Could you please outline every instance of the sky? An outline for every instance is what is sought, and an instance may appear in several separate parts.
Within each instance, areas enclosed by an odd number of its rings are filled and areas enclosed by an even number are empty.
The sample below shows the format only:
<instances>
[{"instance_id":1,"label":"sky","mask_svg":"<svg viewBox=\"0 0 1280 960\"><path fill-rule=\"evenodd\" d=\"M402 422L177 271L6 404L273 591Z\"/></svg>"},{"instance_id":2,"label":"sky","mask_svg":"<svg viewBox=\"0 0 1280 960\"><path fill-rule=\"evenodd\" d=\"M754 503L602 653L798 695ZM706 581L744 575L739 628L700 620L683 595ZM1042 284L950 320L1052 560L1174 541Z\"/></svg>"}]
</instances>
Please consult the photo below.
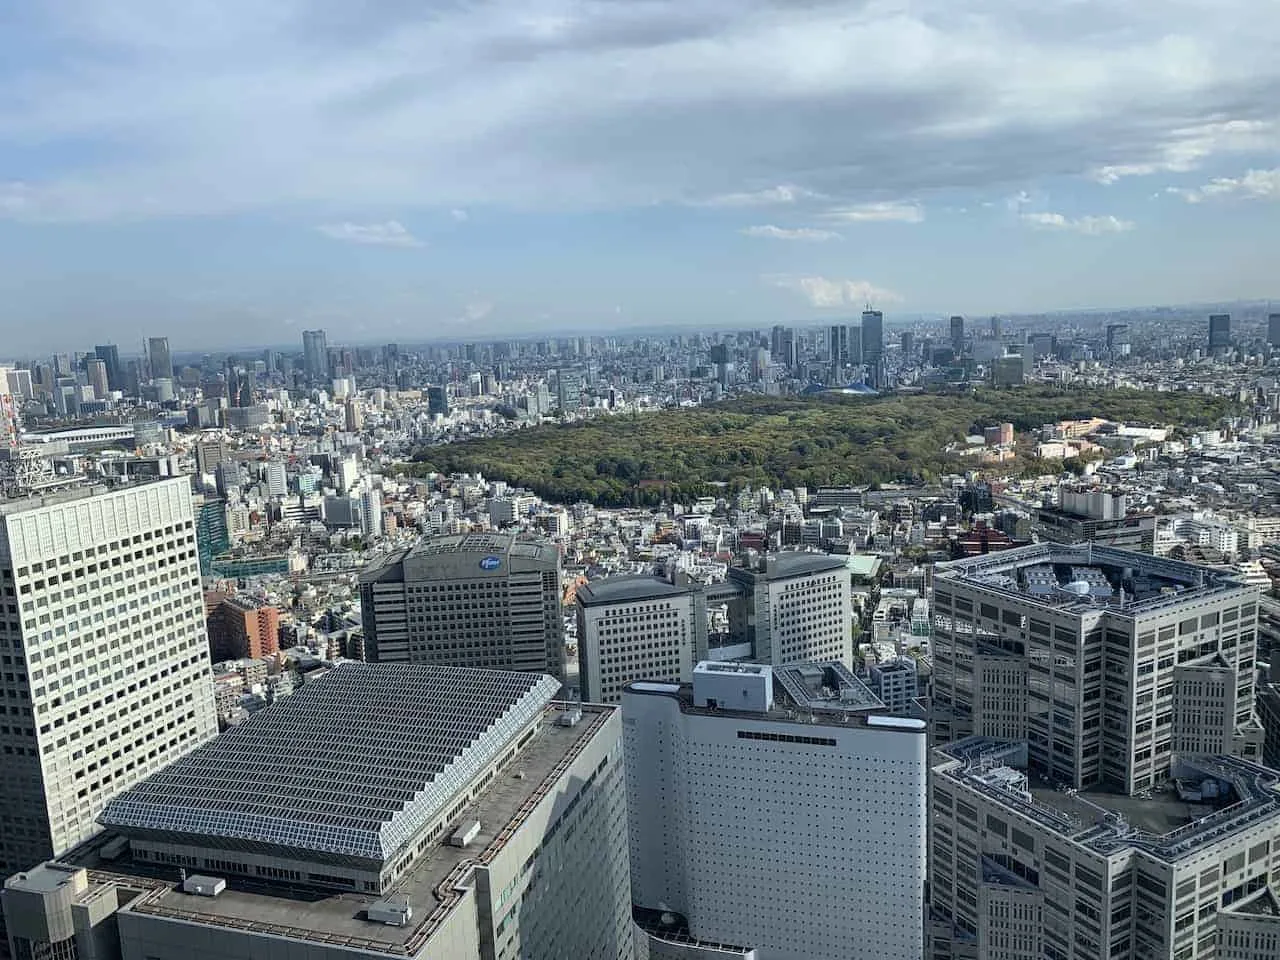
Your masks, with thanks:
<instances>
[{"instance_id":1,"label":"sky","mask_svg":"<svg viewBox=\"0 0 1280 960\"><path fill-rule=\"evenodd\" d=\"M751 326L853 316L868 302L891 315L974 314L1280 297L1280 0L517 0L47 0L0 5L0 357L168 334L176 350L298 342L302 328L325 327L331 342L460 338L675 324Z\"/></svg>"}]
</instances>

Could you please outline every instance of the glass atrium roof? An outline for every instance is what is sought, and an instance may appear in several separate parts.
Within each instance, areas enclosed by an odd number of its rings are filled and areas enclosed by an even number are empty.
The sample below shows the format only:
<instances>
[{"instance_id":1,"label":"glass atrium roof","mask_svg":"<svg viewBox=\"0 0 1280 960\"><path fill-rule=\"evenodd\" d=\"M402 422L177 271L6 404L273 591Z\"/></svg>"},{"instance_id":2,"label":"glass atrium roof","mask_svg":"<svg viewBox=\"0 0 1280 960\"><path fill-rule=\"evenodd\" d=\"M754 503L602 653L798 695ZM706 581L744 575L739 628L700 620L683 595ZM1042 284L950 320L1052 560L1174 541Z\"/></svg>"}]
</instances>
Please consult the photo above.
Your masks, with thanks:
<instances>
[{"instance_id":1,"label":"glass atrium roof","mask_svg":"<svg viewBox=\"0 0 1280 960\"><path fill-rule=\"evenodd\" d=\"M342 856L386 862L529 723L542 712L560 686L554 678L538 674L422 665L344 664L163 769L109 802L98 820L127 833L160 832L207 838L211 846L248 842Z\"/></svg>"}]
</instances>

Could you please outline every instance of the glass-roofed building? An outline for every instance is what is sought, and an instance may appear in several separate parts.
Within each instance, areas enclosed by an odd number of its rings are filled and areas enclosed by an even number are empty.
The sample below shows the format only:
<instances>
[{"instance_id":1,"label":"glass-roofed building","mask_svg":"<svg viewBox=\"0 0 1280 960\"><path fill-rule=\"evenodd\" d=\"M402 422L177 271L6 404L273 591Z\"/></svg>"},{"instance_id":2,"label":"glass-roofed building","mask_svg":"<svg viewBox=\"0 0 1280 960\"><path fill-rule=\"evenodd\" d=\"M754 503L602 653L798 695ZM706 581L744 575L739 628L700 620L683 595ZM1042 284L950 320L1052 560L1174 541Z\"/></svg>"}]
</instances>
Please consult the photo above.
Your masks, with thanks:
<instances>
[{"instance_id":1,"label":"glass-roofed building","mask_svg":"<svg viewBox=\"0 0 1280 960\"><path fill-rule=\"evenodd\" d=\"M544 674L421 665L345 664L118 796L100 815L104 833L59 860L8 880L3 901L15 956L38 956L85 935L120 945L117 952L95 948L95 960L187 960L191 936L199 936L204 958L275 956L289 940L288 955L433 957L560 956L612 958L632 955L620 719L616 708L570 705L553 700L560 682ZM76 904L97 903L97 919L75 921Z\"/></svg>"}]
</instances>

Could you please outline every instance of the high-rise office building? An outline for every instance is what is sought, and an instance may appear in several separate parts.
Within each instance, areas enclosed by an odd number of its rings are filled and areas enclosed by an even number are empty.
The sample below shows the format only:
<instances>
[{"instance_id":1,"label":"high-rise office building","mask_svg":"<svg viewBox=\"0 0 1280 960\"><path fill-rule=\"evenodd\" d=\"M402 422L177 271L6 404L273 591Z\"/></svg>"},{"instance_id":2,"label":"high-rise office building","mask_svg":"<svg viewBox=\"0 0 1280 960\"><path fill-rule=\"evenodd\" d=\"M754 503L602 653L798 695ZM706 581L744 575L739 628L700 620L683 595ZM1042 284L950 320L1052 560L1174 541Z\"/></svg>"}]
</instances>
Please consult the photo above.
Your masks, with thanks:
<instances>
[{"instance_id":1,"label":"high-rise office building","mask_svg":"<svg viewBox=\"0 0 1280 960\"><path fill-rule=\"evenodd\" d=\"M950 337L953 351L957 359L963 353L965 342L965 324L964 317L959 315L953 315L950 319Z\"/></svg>"},{"instance_id":2,"label":"high-rise office building","mask_svg":"<svg viewBox=\"0 0 1280 960\"><path fill-rule=\"evenodd\" d=\"M367 659L379 662L426 663L545 672L564 679L564 631L560 594L560 554L553 543L505 534L471 534L430 538L390 554L364 570L360 578L361 606Z\"/></svg>"},{"instance_id":3,"label":"high-rise office building","mask_svg":"<svg viewBox=\"0 0 1280 960\"><path fill-rule=\"evenodd\" d=\"M1108 353L1113 360L1128 356L1131 351L1129 328L1128 324L1109 324L1106 329L1106 344Z\"/></svg>"},{"instance_id":4,"label":"high-rise office building","mask_svg":"<svg viewBox=\"0 0 1280 960\"><path fill-rule=\"evenodd\" d=\"M86 358L85 368L86 378L96 400L107 400L110 394L110 389L108 381L107 365L103 360L96 358Z\"/></svg>"},{"instance_id":5,"label":"high-rise office building","mask_svg":"<svg viewBox=\"0 0 1280 960\"><path fill-rule=\"evenodd\" d=\"M559 368L556 376L557 388L557 404L562 413L574 412L581 408L582 404L581 396L582 392L581 376L578 372L564 368Z\"/></svg>"},{"instance_id":6,"label":"high-rise office building","mask_svg":"<svg viewBox=\"0 0 1280 960\"><path fill-rule=\"evenodd\" d=\"M174 371L168 337L152 337L147 340L147 349L150 372L151 380L174 378Z\"/></svg>"},{"instance_id":7,"label":"high-rise office building","mask_svg":"<svg viewBox=\"0 0 1280 960\"><path fill-rule=\"evenodd\" d=\"M832 325L829 330L828 343L829 356L833 369L841 369L849 364L849 330L847 326L842 325Z\"/></svg>"},{"instance_id":8,"label":"high-rise office building","mask_svg":"<svg viewBox=\"0 0 1280 960\"><path fill-rule=\"evenodd\" d=\"M1230 352L1232 346L1231 325L1231 319L1229 314L1217 314L1209 316L1208 343L1210 355L1220 355Z\"/></svg>"},{"instance_id":9,"label":"high-rise office building","mask_svg":"<svg viewBox=\"0 0 1280 960\"><path fill-rule=\"evenodd\" d=\"M853 661L852 578L844 558L816 553L784 551L772 553L752 563L730 566L724 583L713 592L717 599L728 601L729 623L729 646L738 648L742 657L770 664L787 664L820 660L837 660L851 667Z\"/></svg>"},{"instance_id":10,"label":"high-rise office building","mask_svg":"<svg viewBox=\"0 0 1280 960\"><path fill-rule=\"evenodd\" d=\"M1227 573L1134 552L1096 546L1044 543L939 565L935 570L933 612L933 736L938 744L971 735L1028 741L1030 766L1050 780L1077 789L1104 787L1127 796L1154 789L1168 781L1173 757L1181 753L1232 754L1252 760L1261 756L1262 730L1253 713L1258 589Z\"/></svg>"},{"instance_id":11,"label":"high-rise office building","mask_svg":"<svg viewBox=\"0 0 1280 960\"><path fill-rule=\"evenodd\" d=\"M883 716L883 706L842 663L777 666L705 662L695 668L691 685L641 681L627 686L623 698L633 912L651 958L712 957L767 960L920 960L924 951L923 922L926 839L926 732L923 720Z\"/></svg>"},{"instance_id":12,"label":"high-rise office building","mask_svg":"<svg viewBox=\"0 0 1280 960\"><path fill-rule=\"evenodd\" d=\"M1240 759L1191 753L1174 756L1169 772L1173 779L1151 796L1132 798L1090 789L1062 789L1034 774L1026 743L974 736L937 748L930 784L930 958L937 960L1148 958L1152 960L1203 960L1236 957L1258 960L1275 957L1280 949L1280 914L1270 882L1280 868L1280 773Z\"/></svg>"},{"instance_id":13,"label":"high-rise office building","mask_svg":"<svg viewBox=\"0 0 1280 960\"><path fill-rule=\"evenodd\" d=\"M862 313L861 334L861 362L870 369L878 365L883 359L884 347L883 314L880 310L867 310Z\"/></svg>"},{"instance_id":14,"label":"high-rise office building","mask_svg":"<svg viewBox=\"0 0 1280 960\"><path fill-rule=\"evenodd\" d=\"M307 377L314 381L327 381L331 378L330 371L329 355L325 330L304 330L302 334L304 357L303 369Z\"/></svg>"},{"instance_id":15,"label":"high-rise office building","mask_svg":"<svg viewBox=\"0 0 1280 960\"><path fill-rule=\"evenodd\" d=\"M125 386L124 381L124 372L120 359L118 347L113 345L97 345L94 349L94 355L105 364L105 370L107 383L109 390L123 390Z\"/></svg>"},{"instance_id":16,"label":"high-rise office building","mask_svg":"<svg viewBox=\"0 0 1280 960\"><path fill-rule=\"evenodd\" d=\"M1267 344L1274 346L1280 346L1280 313L1272 313L1268 315L1267 338Z\"/></svg>"},{"instance_id":17,"label":"high-rise office building","mask_svg":"<svg viewBox=\"0 0 1280 960\"><path fill-rule=\"evenodd\" d=\"M0 800L5 818L0 833L0 867L16 871L67 849L96 832L95 819L109 798L217 733L189 480L182 477L109 491L102 488L74 488L44 497L0 502L0 583L8 601L8 616L0 620L0 645L6 664L0 679L0 702L9 704L0 734L5 756L0 771Z\"/></svg>"},{"instance_id":18,"label":"high-rise office building","mask_svg":"<svg viewBox=\"0 0 1280 960\"><path fill-rule=\"evenodd\" d=\"M629 960L633 955L621 721L617 708L554 702L558 681L548 676L440 667L346 663L267 708L117 798L103 813L105 835L6 883L2 901L17 956L106 960L234 960L280 956L358 960L495 960L518 957Z\"/></svg>"},{"instance_id":19,"label":"high-rise office building","mask_svg":"<svg viewBox=\"0 0 1280 960\"><path fill-rule=\"evenodd\" d=\"M582 699L595 703L619 703L626 684L636 679L690 683L694 664L706 656L707 630L707 602L698 585L683 578L675 582L651 576L620 576L591 581L576 590L579 679Z\"/></svg>"},{"instance_id":20,"label":"high-rise office building","mask_svg":"<svg viewBox=\"0 0 1280 960\"><path fill-rule=\"evenodd\" d=\"M448 387L446 384L428 386L427 390L428 402L428 411L430 415L437 415L448 416L450 411Z\"/></svg>"}]
</instances>

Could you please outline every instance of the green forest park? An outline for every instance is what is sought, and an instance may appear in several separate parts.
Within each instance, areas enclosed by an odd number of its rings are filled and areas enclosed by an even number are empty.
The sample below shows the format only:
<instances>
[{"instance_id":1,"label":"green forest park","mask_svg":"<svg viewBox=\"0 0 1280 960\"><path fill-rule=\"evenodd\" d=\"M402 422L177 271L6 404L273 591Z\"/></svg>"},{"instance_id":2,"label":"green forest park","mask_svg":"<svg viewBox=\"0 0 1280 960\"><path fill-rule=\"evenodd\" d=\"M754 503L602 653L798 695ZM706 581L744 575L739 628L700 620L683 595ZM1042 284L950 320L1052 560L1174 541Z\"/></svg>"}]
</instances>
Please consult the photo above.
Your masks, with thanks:
<instances>
[{"instance_id":1,"label":"green forest park","mask_svg":"<svg viewBox=\"0 0 1280 960\"><path fill-rule=\"evenodd\" d=\"M487 438L419 449L406 469L412 474L472 472L530 489L545 499L567 503L585 500L604 506L656 504L664 499L684 500L742 486L809 487L838 484L927 483L964 466L964 461L946 448L986 426L1010 421L1019 433L1059 420L1097 417L1135 423L1200 427L1216 424L1231 410L1225 398L1190 393L1131 391L1076 391L1029 387L1011 391L980 390L967 394L915 394L865 398L834 395L792 399L750 398L699 407L603 417L570 424L546 424ZM1026 474L1050 472L1062 466L1023 455L1001 469Z\"/></svg>"}]
</instances>

